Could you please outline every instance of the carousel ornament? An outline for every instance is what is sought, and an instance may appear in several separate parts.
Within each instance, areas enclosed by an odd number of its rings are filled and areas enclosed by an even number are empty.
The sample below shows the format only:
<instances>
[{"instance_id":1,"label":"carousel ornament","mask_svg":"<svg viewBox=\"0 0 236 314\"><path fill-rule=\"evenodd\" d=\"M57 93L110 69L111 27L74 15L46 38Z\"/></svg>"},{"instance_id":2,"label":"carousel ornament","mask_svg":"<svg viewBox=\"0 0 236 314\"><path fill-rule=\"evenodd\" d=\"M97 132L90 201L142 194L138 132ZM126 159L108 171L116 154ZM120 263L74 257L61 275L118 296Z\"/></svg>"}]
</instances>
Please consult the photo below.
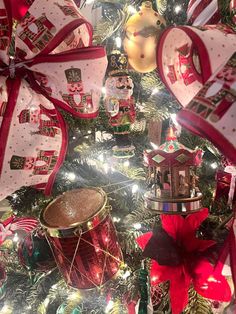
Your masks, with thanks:
<instances>
[{"instance_id":1,"label":"carousel ornament","mask_svg":"<svg viewBox=\"0 0 236 314\"><path fill-rule=\"evenodd\" d=\"M167 134L166 142L157 149L152 151L144 151L144 163L148 168L148 178L147 180L150 191L146 193L144 197L145 201L145 205L147 209L168 214L178 214L182 215L197 211L201 209L201 201L202 195L197 185L197 177L195 173L196 167L201 164L202 156L202 151L198 149L194 151L187 148L178 142L173 127L170 127Z\"/></svg>"},{"instance_id":2,"label":"carousel ornament","mask_svg":"<svg viewBox=\"0 0 236 314\"><path fill-rule=\"evenodd\" d=\"M139 12L138 12L130 18L125 26L125 38L123 42L125 52L127 53L130 66L136 71L142 73L147 73L153 71L157 67L156 62L156 48L159 37L161 32L166 25L165 19L152 9L152 5L151 1L144 1Z\"/></svg>"}]
</instances>

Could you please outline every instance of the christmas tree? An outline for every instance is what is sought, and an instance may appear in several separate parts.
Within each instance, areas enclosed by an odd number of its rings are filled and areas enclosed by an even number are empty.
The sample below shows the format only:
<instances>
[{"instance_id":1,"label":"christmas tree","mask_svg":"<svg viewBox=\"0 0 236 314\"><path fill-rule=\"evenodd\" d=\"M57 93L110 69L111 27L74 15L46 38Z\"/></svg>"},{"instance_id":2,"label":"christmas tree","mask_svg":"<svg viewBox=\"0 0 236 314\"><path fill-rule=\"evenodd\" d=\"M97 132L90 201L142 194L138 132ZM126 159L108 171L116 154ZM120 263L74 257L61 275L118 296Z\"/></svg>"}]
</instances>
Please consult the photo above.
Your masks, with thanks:
<instances>
[{"instance_id":1,"label":"christmas tree","mask_svg":"<svg viewBox=\"0 0 236 314\"><path fill-rule=\"evenodd\" d=\"M235 313L236 255L235 225L234 221L236 158L235 125L236 9L235 1L159 0L148 1L104 0L89 1L58 0L54 2L40 0L0 0L1 31L0 174L0 200L4 207L0 225L0 313L26 314L119 313L137 314L154 313Z\"/></svg>"}]
</instances>

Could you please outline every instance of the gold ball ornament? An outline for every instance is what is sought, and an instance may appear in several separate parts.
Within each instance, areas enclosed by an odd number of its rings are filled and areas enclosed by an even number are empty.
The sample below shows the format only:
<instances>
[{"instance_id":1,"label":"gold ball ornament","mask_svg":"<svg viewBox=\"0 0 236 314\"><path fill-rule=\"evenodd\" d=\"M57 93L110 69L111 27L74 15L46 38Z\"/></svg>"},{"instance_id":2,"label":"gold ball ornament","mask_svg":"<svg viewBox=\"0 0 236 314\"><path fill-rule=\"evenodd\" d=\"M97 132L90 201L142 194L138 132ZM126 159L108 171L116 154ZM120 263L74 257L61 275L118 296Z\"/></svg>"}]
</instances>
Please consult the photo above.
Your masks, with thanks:
<instances>
[{"instance_id":1,"label":"gold ball ornament","mask_svg":"<svg viewBox=\"0 0 236 314\"><path fill-rule=\"evenodd\" d=\"M140 11L133 15L128 21L125 27L125 38L123 42L125 52L128 56L128 60L131 67L138 72L147 73L153 71L156 67L156 48L158 40L162 31L166 25L165 19L152 9L152 5L151 1L145 1L142 5Z\"/></svg>"}]
</instances>

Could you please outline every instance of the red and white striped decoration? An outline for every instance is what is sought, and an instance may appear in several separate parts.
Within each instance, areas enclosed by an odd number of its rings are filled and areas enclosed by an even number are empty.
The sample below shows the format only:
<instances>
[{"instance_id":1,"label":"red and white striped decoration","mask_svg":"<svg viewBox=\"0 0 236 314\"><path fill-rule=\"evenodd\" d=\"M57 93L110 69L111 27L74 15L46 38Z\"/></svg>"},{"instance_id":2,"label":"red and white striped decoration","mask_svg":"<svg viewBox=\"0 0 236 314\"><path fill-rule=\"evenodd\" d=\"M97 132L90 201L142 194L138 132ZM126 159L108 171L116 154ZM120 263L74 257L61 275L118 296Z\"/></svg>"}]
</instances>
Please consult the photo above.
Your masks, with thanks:
<instances>
[{"instance_id":1,"label":"red and white striped decoration","mask_svg":"<svg viewBox=\"0 0 236 314\"><path fill-rule=\"evenodd\" d=\"M3 222L0 222L0 245L4 242L6 238L13 236L18 230L22 230L26 232L27 233L29 233L38 226L39 223L37 219L33 218L27 218L29 217L21 218L16 218L13 216L11 216Z\"/></svg>"},{"instance_id":2,"label":"red and white striped decoration","mask_svg":"<svg viewBox=\"0 0 236 314\"><path fill-rule=\"evenodd\" d=\"M190 25L196 26L200 26L212 24L216 24L220 22L220 14L218 6L218 1L216 0L190 0L187 11L187 20Z\"/></svg>"}]
</instances>

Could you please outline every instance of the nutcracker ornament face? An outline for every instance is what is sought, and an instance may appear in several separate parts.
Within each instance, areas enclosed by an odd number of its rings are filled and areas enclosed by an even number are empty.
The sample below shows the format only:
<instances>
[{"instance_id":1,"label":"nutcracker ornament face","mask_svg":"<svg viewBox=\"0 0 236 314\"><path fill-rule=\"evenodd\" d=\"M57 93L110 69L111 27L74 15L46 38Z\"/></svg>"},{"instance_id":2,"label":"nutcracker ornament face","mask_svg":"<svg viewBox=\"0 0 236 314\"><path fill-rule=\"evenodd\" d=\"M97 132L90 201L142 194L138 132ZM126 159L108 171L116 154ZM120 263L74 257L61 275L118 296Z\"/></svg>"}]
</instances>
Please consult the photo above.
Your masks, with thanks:
<instances>
[{"instance_id":1,"label":"nutcracker ornament face","mask_svg":"<svg viewBox=\"0 0 236 314\"><path fill-rule=\"evenodd\" d=\"M129 76L125 75L124 76L110 77L106 80L105 86L106 90L106 96L110 97L114 97L118 99L127 99L131 97L133 93L133 89L134 85L132 80Z\"/></svg>"}]
</instances>

